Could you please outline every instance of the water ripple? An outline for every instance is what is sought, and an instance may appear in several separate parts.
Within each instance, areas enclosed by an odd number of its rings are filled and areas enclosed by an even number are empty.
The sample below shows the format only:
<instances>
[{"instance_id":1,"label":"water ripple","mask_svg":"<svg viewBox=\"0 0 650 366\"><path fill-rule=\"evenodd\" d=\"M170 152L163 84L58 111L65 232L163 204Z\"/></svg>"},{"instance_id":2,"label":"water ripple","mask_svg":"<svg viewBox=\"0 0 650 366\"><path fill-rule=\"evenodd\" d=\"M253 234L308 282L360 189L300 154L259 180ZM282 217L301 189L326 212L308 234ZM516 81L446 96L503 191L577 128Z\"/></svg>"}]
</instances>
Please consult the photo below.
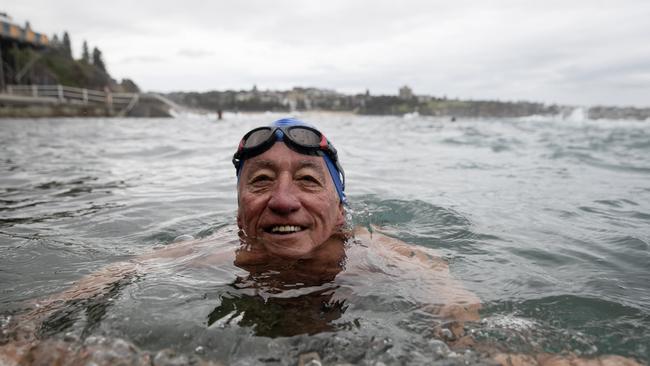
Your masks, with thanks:
<instances>
[{"instance_id":1,"label":"water ripple","mask_svg":"<svg viewBox=\"0 0 650 366\"><path fill-rule=\"evenodd\" d=\"M618 354L643 359L650 339L649 235L650 211L650 134L645 121L573 121L551 118L460 120L453 123L441 118L317 114L304 117L319 126L336 146L347 175L352 225L377 226L389 236L437 250L448 262L451 273L484 299L484 322L466 325L487 340L512 351L529 349L535 343L551 351L574 350L586 355ZM58 292L109 264L129 259L172 244L179 235L217 239L186 259L158 264L157 271L120 285L111 296L84 303L74 303L48 323L50 334L66 331L124 338L148 349L159 350L172 346L186 356L201 346L205 357L232 363L258 363L261 356L291 365L302 352L318 350L327 362L410 364L456 362L446 356L434 357L432 317L414 310L413 292L424 291L417 283L411 286L363 283L376 293L356 294L358 302L339 314L334 329L322 334L269 338L256 336L252 326L208 327L209 315L218 309L224 320L231 312L243 322L242 308L249 312L264 311L264 298L241 296L230 285L240 269L208 264L209 252L221 242L236 246L236 180L230 160L241 135L281 114L233 114L218 122L204 118L154 119L57 119L0 121L0 250L0 315L12 314L30 306L26 302ZM272 328L272 317L254 321Z\"/></svg>"}]
</instances>

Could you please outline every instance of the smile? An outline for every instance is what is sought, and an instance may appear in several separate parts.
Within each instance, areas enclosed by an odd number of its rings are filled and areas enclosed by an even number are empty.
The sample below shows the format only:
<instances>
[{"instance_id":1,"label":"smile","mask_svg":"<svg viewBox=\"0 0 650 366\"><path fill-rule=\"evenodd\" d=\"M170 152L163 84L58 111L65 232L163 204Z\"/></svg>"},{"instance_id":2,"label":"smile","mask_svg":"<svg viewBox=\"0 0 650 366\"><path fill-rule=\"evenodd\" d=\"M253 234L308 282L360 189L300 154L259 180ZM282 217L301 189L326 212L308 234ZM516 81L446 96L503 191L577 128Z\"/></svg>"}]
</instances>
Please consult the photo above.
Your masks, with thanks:
<instances>
[{"instance_id":1,"label":"smile","mask_svg":"<svg viewBox=\"0 0 650 366\"><path fill-rule=\"evenodd\" d=\"M267 232L278 234L289 234L299 232L303 230L304 230L304 228L300 226L292 225L276 225L278 226L273 226L267 229Z\"/></svg>"}]
</instances>

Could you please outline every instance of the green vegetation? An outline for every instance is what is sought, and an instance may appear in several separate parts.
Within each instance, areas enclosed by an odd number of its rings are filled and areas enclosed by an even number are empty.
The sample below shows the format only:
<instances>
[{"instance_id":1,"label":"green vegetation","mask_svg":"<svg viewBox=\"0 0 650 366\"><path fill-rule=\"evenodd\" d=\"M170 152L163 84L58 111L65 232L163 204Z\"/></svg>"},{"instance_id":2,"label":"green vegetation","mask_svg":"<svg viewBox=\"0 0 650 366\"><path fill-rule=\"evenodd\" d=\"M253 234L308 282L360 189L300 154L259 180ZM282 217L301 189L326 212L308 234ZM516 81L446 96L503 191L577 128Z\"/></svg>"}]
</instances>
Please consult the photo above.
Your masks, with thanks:
<instances>
[{"instance_id":1,"label":"green vegetation","mask_svg":"<svg viewBox=\"0 0 650 366\"><path fill-rule=\"evenodd\" d=\"M419 105L417 99L413 98L406 99L402 99L397 96L369 96L364 99L365 103L359 108L359 113L363 114L384 115L401 115L417 111Z\"/></svg>"},{"instance_id":2,"label":"green vegetation","mask_svg":"<svg viewBox=\"0 0 650 366\"><path fill-rule=\"evenodd\" d=\"M83 41L83 47L80 59L74 59L69 34L65 32L60 42L58 35L53 37L49 47L41 49L34 49L14 44L8 47L3 43L3 62L5 66L5 84L41 84L50 85L54 84L100 90L108 89L115 92L138 92L139 88L133 81L125 79L120 83L116 82L109 74L105 65L102 52L96 47L89 53L87 41Z\"/></svg>"}]
</instances>

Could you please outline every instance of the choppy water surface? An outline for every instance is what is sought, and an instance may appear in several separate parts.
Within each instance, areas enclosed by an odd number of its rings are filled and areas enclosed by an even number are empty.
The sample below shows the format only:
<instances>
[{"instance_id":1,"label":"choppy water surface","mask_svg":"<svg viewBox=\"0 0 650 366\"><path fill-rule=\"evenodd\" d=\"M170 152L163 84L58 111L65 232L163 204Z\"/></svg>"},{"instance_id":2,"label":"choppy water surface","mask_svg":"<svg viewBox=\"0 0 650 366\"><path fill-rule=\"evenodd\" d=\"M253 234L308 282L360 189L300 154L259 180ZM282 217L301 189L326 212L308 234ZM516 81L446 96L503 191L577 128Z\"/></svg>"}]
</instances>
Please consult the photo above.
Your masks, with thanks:
<instances>
[{"instance_id":1,"label":"choppy water surface","mask_svg":"<svg viewBox=\"0 0 650 366\"><path fill-rule=\"evenodd\" d=\"M367 117L322 114L302 116L321 128L337 146L347 177L352 219L358 225L377 225L390 235L412 244L436 249L450 264L451 272L482 300L481 321L465 325L477 342L510 352L573 352L584 355L619 354L648 363L650 342L650 129L648 122L618 121L577 121L534 118L509 120L450 120L423 118ZM281 116L260 114L231 116L222 122L203 118L149 119L0 120L0 316L6 321L33 308L32 301L63 291L77 280L109 264L126 261L169 244L181 234L213 239L190 259L237 247L235 177L230 160L238 139L249 129ZM84 303L71 304L44 325L41 336L83 339L99 336L124 339L149 352L170 348L184 355L235 364L294 364L300 354L316 350L326 362L409 364L452 361L456 355L444 350L431 329L436 320L414 309L408 299L418 288L396 290L389 284L367 284L368 294L358 293L344 304L330 301L328 283L305 290L263 295L248 292L235 281L242 270L234 266L191 265L171 259L156 265L148 274L130 277L114 286L109 294Z\"/></svg>"}]
</instances>

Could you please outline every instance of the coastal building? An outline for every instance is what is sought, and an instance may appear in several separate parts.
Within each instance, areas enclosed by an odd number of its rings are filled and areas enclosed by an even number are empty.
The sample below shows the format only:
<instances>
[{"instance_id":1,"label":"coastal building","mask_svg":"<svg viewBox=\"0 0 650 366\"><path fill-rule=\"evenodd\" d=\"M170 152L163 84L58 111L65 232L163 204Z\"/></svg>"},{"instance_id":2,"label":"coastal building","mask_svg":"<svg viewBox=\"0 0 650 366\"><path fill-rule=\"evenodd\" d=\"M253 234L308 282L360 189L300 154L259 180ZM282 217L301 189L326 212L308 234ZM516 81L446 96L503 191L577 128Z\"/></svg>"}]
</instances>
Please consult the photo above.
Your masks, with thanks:
<instances>
[{"instance_id":1,"label":"coastal building","mask_svg":"<svg viewBox=\"0 0 650 366\"><path fill-rule=\"evenodd\" d=\"M413 98L414 96L412 89L406 85L404 85L399 89L399 93L398 94L400 99L404 100L408 100Z\"/></svg>"},{"instance_id":2,"label":"coastal building","mask_svg":"<svg viewBox=\"0 0 650 366\"><path fill-rule=\"evenodd\" d=\"M17 42L21 44L39 48L45 47L49 45L49 40L47 36L43 34L35 32L31 29L30 23L27 21L24 27L22 27L15 23L7 13L0 12L0 38L3 44L10 42Z\"/></svg>"},{"instance_id":3,"label":"coastal building","mask_svg":"<svg viewBox=\"0 0 650 366\"><path fill-rule=\"evenodd\" d=\"M23 28L13 21L11 17L6 13L0 11L0 90L4 90L7 82L17 80L16 75L20 75L21 70L18 70L18 65L14 57L10 54L10 50L26 48L41 49L49 46L49 38L45 35L40 33L34 32L28 21Z\"/></svg>"}]
</instances>

